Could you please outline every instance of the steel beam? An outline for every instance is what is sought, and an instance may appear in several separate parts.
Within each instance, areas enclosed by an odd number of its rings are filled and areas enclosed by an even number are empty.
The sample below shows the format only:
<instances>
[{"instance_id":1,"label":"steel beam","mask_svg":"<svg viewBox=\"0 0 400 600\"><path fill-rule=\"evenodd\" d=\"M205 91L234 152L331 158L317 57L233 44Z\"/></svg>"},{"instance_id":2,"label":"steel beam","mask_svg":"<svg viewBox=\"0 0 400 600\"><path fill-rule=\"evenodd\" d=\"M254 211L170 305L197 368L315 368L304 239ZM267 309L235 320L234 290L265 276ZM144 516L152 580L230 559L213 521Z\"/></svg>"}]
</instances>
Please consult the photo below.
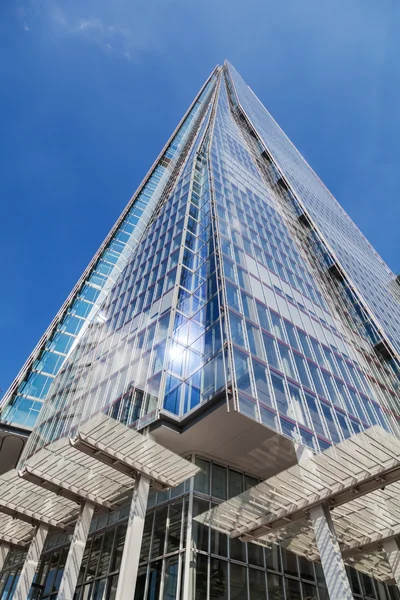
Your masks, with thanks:
<instances>
[{"instance_id":1,"label":"steel beam","mask_svg":"<svg viewBox=\"0 0 400 600\"><path fill-rule=\"evenodd\" d=\"M86 544L90 526L95 506L87 500L82 506L76 523L72 539L66 561L62 578L60 584L57 600L73 600L76 586Z\"/></svg>"},{"instance_id":2,"label":"steel beam","mask_svg":"<svg viewBox=\"0 0 400 600\"><path fill-rule=\"evenodd\" d=\"M134 600L140 553L142 541L144 524L147 506L150 482L150 479L144 475L139 475L136 480L131 503L125 540L115 600Z\"/></svg>"},{"instance_id":3,"label":"steel beam","mask_svg":"<svg viewBox=\"0 0 400 600\"><path fill-rule=\"evenodd\" d=\"M42 523L38 525L35 536L33 538L28 550L19 578L17 586L15 590L14 596L16 600L27 600L40 558L47 535L48 534L49 526Z\"/></svg>"},{"instance_id":4,"label":"steel beam","mask_svg":"<svg viewBox=\"0 0 400 600\"><path fill-rule=\"evenodd\" d=\"M396 582L397 587L400 589L400 549L395 539L395 538L384 540L382 545L387 557L389 563L392 570L393 576Z\"/></svg>"},{"instance_id":5,"label":"steel beam","mask_svg":"<svg viewBox=\"0 0 400 600\"><path fill-rule=\"evenodd\" d=\"M0 545L0 574L2 570L8 554L10 549L10 544L9 544L5 542L1 542Z\"/></svg>"},{"instance_id":6,"label":"steel beam","mask_svg":"<svg viewBox=\"0 0 400 600\"><path fill-rule=\"evenodd\" d=\"M326 505L321 504L310 509L310 519L314 528L315 536L320 556L330 600L353 600L353 596L338 542L336 536L329 509Z\"/></svg>"}]
</instances>

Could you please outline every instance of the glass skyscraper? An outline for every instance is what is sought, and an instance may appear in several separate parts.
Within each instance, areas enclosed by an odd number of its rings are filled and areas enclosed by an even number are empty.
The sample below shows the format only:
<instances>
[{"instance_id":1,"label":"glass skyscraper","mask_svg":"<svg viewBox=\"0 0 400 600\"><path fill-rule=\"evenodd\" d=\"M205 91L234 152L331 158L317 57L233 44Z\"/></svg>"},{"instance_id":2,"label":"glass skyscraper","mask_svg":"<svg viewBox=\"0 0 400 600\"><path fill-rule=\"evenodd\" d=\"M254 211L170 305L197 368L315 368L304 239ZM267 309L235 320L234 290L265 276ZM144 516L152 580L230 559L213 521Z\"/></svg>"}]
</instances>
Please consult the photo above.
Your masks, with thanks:
<instances>
[{"instance_id":1,"label":"glass skyscraper","mask_svg":"<svg viewBox=\"0 0 400 600\"><path fill-rule=\"evenodd\" d=\"M312 563L277 546L268 548L227 538L193 521L195 516L295 463L297 443L319 453L375 424L399 438L400 286L395 276L281 130L232 65L216 66L142 183L5 396L1 414L3 426L32 431L19 464L58 438L73 436L79 426L98 413L104 413L132 428L149 431L162 444L199 464L201 473L176 489L150 494L135 598L150 600L307 600L328 598L320 563ZM77 589L80 600L114 599L128 512L123 509L93 519ZM68 547L65 534L49 537L35 581L43 599L56 598ZM400 599L396 587L349 568L354 598ZM2 575L2 600L11 599L24 551L10 552Z\"/></svg>"}]
</instances>

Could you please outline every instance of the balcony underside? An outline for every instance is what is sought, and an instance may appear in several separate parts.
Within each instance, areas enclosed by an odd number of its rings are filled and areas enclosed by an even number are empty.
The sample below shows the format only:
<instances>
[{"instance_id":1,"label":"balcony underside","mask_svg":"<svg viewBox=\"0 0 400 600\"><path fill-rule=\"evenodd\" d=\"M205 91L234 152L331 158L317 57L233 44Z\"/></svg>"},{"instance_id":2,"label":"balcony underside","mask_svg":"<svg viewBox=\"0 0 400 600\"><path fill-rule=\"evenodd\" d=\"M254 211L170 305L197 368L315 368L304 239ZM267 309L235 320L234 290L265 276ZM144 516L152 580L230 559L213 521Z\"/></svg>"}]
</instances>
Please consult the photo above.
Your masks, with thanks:
<instances>
[{"instance_id":1,"label":"balcony underside","mask_svg":"<svg viewBox=\"0 0 400 600\"><path fill-rule=\"evenodd\" d=\"M226 400L223 399L193 420L177 424L163 415L153 425L152 434L159 443L179 454L197 453L220 462L231 467L236 468L256 477L267 478L297 463L294 445L292 441L275 431L237 411L232 408L228 411Z\"/></svg>"}]
</instances>

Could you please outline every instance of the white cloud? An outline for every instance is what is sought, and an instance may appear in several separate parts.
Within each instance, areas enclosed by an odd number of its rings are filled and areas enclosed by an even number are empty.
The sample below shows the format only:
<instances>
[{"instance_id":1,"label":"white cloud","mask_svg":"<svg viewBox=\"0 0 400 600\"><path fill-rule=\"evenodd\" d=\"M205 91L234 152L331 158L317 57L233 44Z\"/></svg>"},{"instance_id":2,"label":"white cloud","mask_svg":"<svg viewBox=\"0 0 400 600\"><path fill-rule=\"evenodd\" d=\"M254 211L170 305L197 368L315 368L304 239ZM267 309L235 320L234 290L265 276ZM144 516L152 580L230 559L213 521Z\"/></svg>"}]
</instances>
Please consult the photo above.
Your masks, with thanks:
<instances>
[{"instance_id":1,"label":"white cloud","mask_svg":"<svg viewBox=\"0 0 400 600\"><path fill-rule=\"evenodd\" d=\"M116 55L128 60L136 59L139 53L143 50L157 46L159 37L157 31L162 25L161 9L167 6L170 0L154 0L148 4L146 1L133 3L129 0L115 0L111 3L91 0L70 0L66 3L62 3L58 0L27 0L24 4L17 9L17 16L21 22L22 27L27 31L34 29L42 34L58 38L65 37L80 39L97 46L107 53Z\"/></svg>"}]
</instances>

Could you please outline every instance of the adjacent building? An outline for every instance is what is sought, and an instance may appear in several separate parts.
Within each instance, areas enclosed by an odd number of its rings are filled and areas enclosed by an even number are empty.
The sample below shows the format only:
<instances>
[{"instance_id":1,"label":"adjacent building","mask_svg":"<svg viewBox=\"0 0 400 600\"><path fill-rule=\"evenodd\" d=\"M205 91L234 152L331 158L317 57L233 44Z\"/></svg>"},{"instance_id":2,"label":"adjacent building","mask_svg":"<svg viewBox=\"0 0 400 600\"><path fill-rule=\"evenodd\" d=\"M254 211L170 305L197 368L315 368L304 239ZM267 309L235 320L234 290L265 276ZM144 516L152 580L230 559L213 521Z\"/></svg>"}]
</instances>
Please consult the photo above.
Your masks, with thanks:
<instances>
[{"instance_id":1,"label":"adjacent building","mask_svg":"<svg viewBox=\"0 0 400 600\"><path fill-rule=\"evenodd\" d=\"M395 276L269 114L230 63L215 68L110 233L33 352L3 400L1 416L3 435L24 440L32 429L18 468L55 441L72 437L95 415L104 414L131 428L151 435L158 443L198 465L202 471L175 489L150 491L135 596L136 600L326 600L329 596L321 565L274 544L267 547L230 538L194 520L196 516L296 464L301 445L318 454L375 425L399 438L400 286ZM115 511L94 513L78 579L76 597L82 600L114 600L130 504ZM69 546L68 534L54 530L48 535L34 584L36 594L45 599L56 598ZM347 569L354 598L388 600L400 598L391 577L372 578L364 561L358 559ZM11 600L25 555L23 547L9 551L2 574L2 599Z\"/></svg>"}]
</instances>

